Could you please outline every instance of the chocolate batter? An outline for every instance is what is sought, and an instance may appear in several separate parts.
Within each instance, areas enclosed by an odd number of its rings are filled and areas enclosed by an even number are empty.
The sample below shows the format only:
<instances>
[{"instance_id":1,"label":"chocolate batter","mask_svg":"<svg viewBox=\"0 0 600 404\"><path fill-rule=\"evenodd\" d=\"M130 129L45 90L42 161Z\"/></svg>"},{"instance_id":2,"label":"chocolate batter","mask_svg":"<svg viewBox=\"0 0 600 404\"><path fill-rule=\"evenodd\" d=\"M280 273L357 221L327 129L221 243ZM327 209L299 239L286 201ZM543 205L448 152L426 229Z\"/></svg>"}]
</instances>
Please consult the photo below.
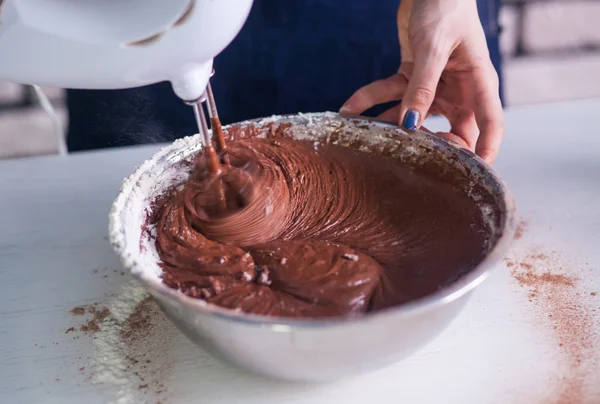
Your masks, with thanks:
<instances>
[{"instance_id":1,"label":"chocolate batter","mask_svg":"<svg viewBox=\"0 0 600 404\"><path fill-rule=\"evenodd\" d=\"M295 140L278 135L260 139L229 134L228 155L231 166L224 167L216 178L207 174L207 163L201 154L190 180L178 191L174 190L157 204L156 227L156 243L164 271L163 280L167 285L193 297L228 308L250 313L292 317L318 317L355 315L396 305L425 296L452 282L476 266L488 250L489 232L475 201L466 195L459 185L465 178L449 181L440 174L420 171L387 157L359 151L349 147Z\"/></svg>"}]
</instances>

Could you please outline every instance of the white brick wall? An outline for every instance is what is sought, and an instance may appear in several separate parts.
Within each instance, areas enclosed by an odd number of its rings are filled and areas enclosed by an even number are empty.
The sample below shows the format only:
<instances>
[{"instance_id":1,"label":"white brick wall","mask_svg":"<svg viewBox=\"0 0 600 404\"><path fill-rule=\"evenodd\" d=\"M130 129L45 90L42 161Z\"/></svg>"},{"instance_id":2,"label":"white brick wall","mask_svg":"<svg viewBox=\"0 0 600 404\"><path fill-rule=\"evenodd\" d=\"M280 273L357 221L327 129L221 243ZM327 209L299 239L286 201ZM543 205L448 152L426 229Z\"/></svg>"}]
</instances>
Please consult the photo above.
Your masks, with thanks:
<instances>
[{"instance_id":1,"label":"white brick wall","mask_svg":"<svg viewBox=\"0 0 600 404\"><path fill-rule=\"evenodd\" d=\"M0 159L5 158L10 158L34 155L51 154L57 153L58 145L57 140L52 130L52 124L49 118L45 112L38 108L29 110L11 111L0 112ZM64 107L57 108L57 113L63 122L66 120L66 112Z\"/></svg>"},{"instance_id":2,"label":"white brick wall","mask_svg":"<svg viewBox=\"0 0 600 404\"><path fill-rule=\"evenodd\" d=\"M13 83L5 82L0 81L0 104L10 103L18 100L21 94L21 86Z\"/></svg>"},{"instance_id":3,"label":"white brick wall","mask_svg":"<svg viewBox=\"0 0 600 404\"><path fill-rule=\"evenodd\" d=\"M0 81L0 104L16 102L19 101L22 93L22 86L18 84L4 81ZM50 100L60 105L64 104L64 92L62 89L51 87L42 87L43 91Z\"/></svg>"},{"instance_id":4,"label":"white brick wall","mask_svg":"<svg viewBox=\"0 0 600 404\"><path fill-rule=\"evenodd\" d=\"M35 106L22 109L11 109L0 112L0 159L36 155L57 153L58 144L53 131L52 123L48 116L37 104L37 99L34 95ZM11 104L21 102L22 86L14 83L0 82L0 104ZM55 88L43 87L42 89L57 110L58 117L65 126L67 115L64 103L64 90Z\"/></svg>"},{"instance_id":5,"label":"white brick wall","mask_svg":"<svg viewBox=\"0 0 600 404\"><path fill-rule=\"evenodd\" d=\"M592 54L575 58L566 58L541 56L515 60L505 65L505 90L507 105L532 104L581 98L600 97L600 54Z\"/></svg>"},{"instance_id":6,"label":"white brick wall","mask_svg":"<svg viewBox=\"0 0 600 404\"><path fill-rule=\"evenodd\" d=\"M514 53L517 45L517 20L518 16L516 7L511 7L505 6L500 13L500 26L502 26L502 33L500 39L500 47L503 54L508 55Z\"/></svg>"},{"instance_id":7,"label":"white brick wall","mask_svg":"<svg viewBox=\"0 0 600 404\"><path fill-rule=\"evenodd\" d=\"M600 1L584 1L568 0L570 1L537 3L528 5L525 20L524 44L527 50L542 51L560 48L578 47L584 45L600 46Z\"/></svg>"},{"instance_id":8,"label":"white brick wall","mask_svg":"<svg viewBox=\"0 0 600 404\"><path fill-rule=\"evenodd\" d=\"M508 105L528 104L591 97L600 97L600 52L577 53L577 49L586 46L600 46L600 2L569 0L549 1L527 5L524 14L523 44L525 51L533 53L529 56L515 59L511 58L517 47L517 7L510 5L505 6L501 14L501 22L504 28L501 44L505 57L504 75L506 100ZM552 56L553 49L560 51Z\"/></svg>"}]
</instances>

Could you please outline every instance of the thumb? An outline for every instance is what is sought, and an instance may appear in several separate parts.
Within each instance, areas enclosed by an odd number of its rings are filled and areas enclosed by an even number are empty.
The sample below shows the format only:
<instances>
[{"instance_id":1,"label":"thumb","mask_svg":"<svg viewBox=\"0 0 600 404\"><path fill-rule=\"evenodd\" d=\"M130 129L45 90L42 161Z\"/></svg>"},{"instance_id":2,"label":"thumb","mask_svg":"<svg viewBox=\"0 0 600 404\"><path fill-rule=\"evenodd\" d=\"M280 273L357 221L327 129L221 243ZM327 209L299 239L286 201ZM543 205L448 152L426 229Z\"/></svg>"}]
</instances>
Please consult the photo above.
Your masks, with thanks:
<instances>
[{"instance_id":1,"label":"thumb","mask_svg":"<svg viewBox=\"0 0 600 404\"><path fill-rule=\"evenodd\" d=\"M429 47L421 47L414 55L414 62L406 90L403 97L400 110L401 126L406 130L413 132L417 130L421 125L424 118L426 117L435 97L437 87L441 77L442 73L445 68L449 58L449 54L445 52L436 51L434 46Z\"/></svg>"}]
</instances>

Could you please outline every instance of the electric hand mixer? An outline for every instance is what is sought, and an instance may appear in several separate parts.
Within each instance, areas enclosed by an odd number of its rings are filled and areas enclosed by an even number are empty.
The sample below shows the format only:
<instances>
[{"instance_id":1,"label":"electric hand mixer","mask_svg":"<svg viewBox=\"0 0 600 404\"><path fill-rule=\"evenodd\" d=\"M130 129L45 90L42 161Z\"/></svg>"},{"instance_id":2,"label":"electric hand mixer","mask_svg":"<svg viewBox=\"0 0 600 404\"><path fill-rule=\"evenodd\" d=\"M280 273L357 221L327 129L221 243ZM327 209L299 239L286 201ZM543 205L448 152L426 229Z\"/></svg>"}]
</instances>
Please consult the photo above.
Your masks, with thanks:
<instances>
[{"instance_id":1,"label":"electric hand mixer","mask_svg":"<svg viewBox=\"0 0 600 404\"><path fill-rule=\"evenodd\" d=\"M217 139L217 151L223 151L224 144L217 112L209 82L214 58L231 42L241 29L248 16L253 0L6 0L0 0L0 79L25 84L82 89L116 89L136 87L164 81L171 82L174 92L186 103L193 106L205 153L213 163L209 170L218 172L218 159L211 143L203 104L207 102L213 130Z\"/></svg>"}]
</instances>

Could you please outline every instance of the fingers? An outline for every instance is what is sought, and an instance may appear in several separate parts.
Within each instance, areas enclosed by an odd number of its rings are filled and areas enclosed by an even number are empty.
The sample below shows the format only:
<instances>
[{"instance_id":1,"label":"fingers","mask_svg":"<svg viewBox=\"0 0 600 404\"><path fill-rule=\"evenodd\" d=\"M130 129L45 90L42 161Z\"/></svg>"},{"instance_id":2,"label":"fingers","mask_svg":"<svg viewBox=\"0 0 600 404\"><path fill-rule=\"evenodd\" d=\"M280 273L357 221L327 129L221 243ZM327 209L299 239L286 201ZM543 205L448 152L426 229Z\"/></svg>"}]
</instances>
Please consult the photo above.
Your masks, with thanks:
<instances>
[{"instance_id":1,"label":"fingers","mask_svg":"<svg viewBox=\"0 0 600 404\"><path fill-rule=\"evenodd\" d=\"M398 105L391 108L390 108L376 117L376 119L381 121L388 122L395 124L397 124L399 119L400 109L401 105Z\"/></svg>"},{"instance_id":2,"label":"fingers","mask_svg":"<svg viewBox=\"0 0 600 404\"><path fill-rule=\"evenodd\" d=\"M392 123L397 125L400 114L401 105L397 105L390 108L379 115L375 119L386 122ZM426 132L434 133L428 129L421 125L420 129ZM426 118L426 119L430 116L435 113L430 110L430 112Z\"/></svg>"},{"instance_id":3,"label":"fingers","mask_svg":"<svg viewBox=\"0 0 600 404\"><path fill-rule=\"evenodd\" d=\"M450 132L437 132L436 134L445 138L455 143L460 146L465 148L469 148L469 147L465 140L461 137L457 135Z\"/></svg>"},{"instance_id":4,"label":"fingers","mask_svg":"<svg viewBox=\"0 0 600 404\"><path fill-rule=\"evenodd\" d=\"M365 86L356 91L346 102L340 110L340 114L347 115L358 115L376 105L400 99L406 88L407 83L406 78L398 74L396 74L385 79L379 80Z\"/></svg>"},{"instance_id":5,"label":"fingers","mask_svg":"<svg viewBox=\"0 0 600 404\"><path fill-rule=\"evenodd\" d=\"M474 109L475 118L480 132L475 151L480 157L490 164L493 164L498 153L504 136L504 116L502 106L499 95L499 82L497 74L491 64L485 69L479 69L474 72L473 79L473 83L475 88Z\"/></svg>"},{"instance_id":6,"label":"fingers","mask_svg":"<svg viewBox=\"0 0 600 404\"><path fill-rule=\"evenodd\" d=\"M451 133L461 138L464 141L460 144L473 152L474 152L480 131L477 125L475 117L473 112L468 110L462 110L454 113L448 118L451 125Z\"/></svg>"},{"instance_id":7,"label":"fingers","mask_svg":"<svg viewBox=\"0 0 600 404\"><path fill-rule=\"evenodd\" d=\"M414 64L402 102L402 106L400 111L402 119L400 125L405 129L409 131L415 131L419 128L427 114L434 100L438 84L449 58L449 52L438 46L434 42L420 48L414 55Z\"/></svg>"}]
</instances>

